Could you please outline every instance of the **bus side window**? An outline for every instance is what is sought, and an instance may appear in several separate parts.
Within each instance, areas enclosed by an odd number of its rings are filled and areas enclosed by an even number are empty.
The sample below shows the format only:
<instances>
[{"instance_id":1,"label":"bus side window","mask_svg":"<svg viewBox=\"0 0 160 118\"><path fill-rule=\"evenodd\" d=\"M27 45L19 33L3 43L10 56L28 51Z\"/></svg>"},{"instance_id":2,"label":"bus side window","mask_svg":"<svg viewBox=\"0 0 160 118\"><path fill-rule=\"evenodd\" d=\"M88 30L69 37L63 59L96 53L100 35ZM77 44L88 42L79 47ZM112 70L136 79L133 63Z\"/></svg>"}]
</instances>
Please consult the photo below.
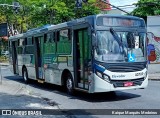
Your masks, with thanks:
<instances>
[{"instance_id":1,"label":"bus side window","mask_svg":"<svg viewBox=\"0 0 160 118\"><path fill-rule=\"evenodd\" d=\"M20 46L20 39L18 39L18 41L16 42L18 42L17 46Z\"/></svg>"},{"instance_id":2,"label":"bus side window","mask_svg":"<svg viewBox=\"0 0 160 118\"><path fill-rule=\"evenodd\" d=\"M25 39L19 39L19 46L24 46L24 43Z\"/></svg>"},{"instance_id":3,"label":"bus side window","mask_svg":"<svg viewBox=\"0 0 160 118\"><path fill-rule=\"evenodd\" d=\"M53 42L57 41L56 40L55 37L56 39L55 32L53 32L52 35Z\"/></svg>"},{"instance_id":4,"label":"bus side window","mask_svg":"<svg viewBox=\"0 0 160 118\"><path fill-rule=\"evenodd\" d=\"M71 52L71 47L73 46L71 46L70 31L69 29L63 29L64 30L60 30L58 33L57 31L57 53L62 54L70 54Z\"/></svg>"},{"instance_id":5,"label":"bus side window","mask_svg":"<svg viewBox=\"0 0 160 118\"><path fill-rule=\"evenodd\" d=\"M56 34L56 41L59 42L60 38L59 39L60 35L60 34L59 30Z\"/></svg>"},{"instance_id":6,"label":"bus side window","mask_svg":"<svg viewBox=\"0 0 160 118\"><path fill-rule=\"evenodd\" d=\"M48 53L52 54L50 53L55 53L56 48L55 39L55 34L54 36L55 32L50 32L44 35L44 53L46 54L50 54Z\"/></svg>"},{"instance_id":7,"label":"bus side window","mask_svg":"<svg viewBox=\"0 0 160 118\"><path fill-rule=\"evenodd\" d=\"M29 37L28 39L27 37L27 45L32 45L32 41L33 43L32 38L33 37Z\"/></svg>"},{"instance_id":8,"label":"bus side window","mask_svg":"<svg viewBox=\"0 0 160 118\"><path fill-rule=\"evenodd\" d=\"M47 34L46 35L46 43L53 43L54 41L54 34L55 33L51 32Z\"/></svg>"},{"instance_id":9,"label":"bus side window","mask_svg":"<svg viewBox=\"0 0 160 118\"><path fill-rule=\"evenodd\" d=\"M51 35L49 32L47 35L47 43L51 43L52 42Z\"/></svg>"},{"instance_id":10,"label":"bus side window","mask_svg":"<svg viewBox=\"0 0 160 118\"><path fill-rule=\"evenodd\" d=\"M18 39L16 43L18 44L15 44L15 45L17 49L17 54L20 55L18 54L23 54L23 47L22 43L24 39Z\"/></svg>"},{"instance_id":11,"label":"bus side window","mask_svg":"<svg viewBox=\"0 0 160 118\"><path fill-rule=\"evenodd\" d=\"M32 46L34 43L34 37L32 37Z\"/></svg>"},{"instance_id":12,"label":"bus side window","mask_svg":"<svg viewBox=\"0 0 160 118\"><path fill-rule=\"evenodd\" d=\"M23 42L23 46L27 45L26 44L27 38L24 38Z\"/></svg>"},{"instance_id":13,"label":"bus side window","mask_svg":"<svg viewBox=\"0 0 160 118\"><path fill-rule=\"evenodd\" d=\"M47 41L47 34L44 34L44 43L48 42Z\"/></svg>"}]
</instances>

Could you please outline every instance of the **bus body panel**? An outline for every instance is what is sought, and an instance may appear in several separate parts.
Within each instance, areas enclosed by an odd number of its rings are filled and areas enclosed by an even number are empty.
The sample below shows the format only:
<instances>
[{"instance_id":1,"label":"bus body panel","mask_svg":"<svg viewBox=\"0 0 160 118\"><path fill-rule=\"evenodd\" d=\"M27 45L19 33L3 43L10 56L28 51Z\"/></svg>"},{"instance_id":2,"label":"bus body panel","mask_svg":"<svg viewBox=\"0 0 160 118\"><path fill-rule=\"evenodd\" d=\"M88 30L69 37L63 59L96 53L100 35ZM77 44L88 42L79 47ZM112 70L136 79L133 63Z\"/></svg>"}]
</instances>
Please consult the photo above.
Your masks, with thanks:
<instances>
[{"instance_id":1,"label":"bus body panel","mask_svg":"<svg viewBox=\"0 0 160 118\"><path fill-rule=\"evenodd\" d=\"M30 66L26 66L28 73L28 77L32 79L36 80L35 67Z\"/></svg>"},{"instance_id":2,"label":"bus body panel","mask_svg":"<svg viewBox=\"0 0 160 118\"><path fill-rule=\"evenodd\" d=\"M56 75L55 77L54 70L52 69L45 69L45 73L44 74L45 78L45 82L53 84L56 84L56 79L55 81ZM58 79L59 79L59 78L58 77Z\"/></svg>"},{"instance_id":3,"label":"bus body panel","mask_svg":"<svg viewBox=\"0 0 160 118\"><path fill-rule=\"evenodd\" d=\"M19 75L22 76L22 67L25 67L26 68L28 73L28 77L35 80L36 79L35 70L35 65L32 63L33 59L33 54L19 54L18 57L18 67Z\"/></svg>"}]
</instances>

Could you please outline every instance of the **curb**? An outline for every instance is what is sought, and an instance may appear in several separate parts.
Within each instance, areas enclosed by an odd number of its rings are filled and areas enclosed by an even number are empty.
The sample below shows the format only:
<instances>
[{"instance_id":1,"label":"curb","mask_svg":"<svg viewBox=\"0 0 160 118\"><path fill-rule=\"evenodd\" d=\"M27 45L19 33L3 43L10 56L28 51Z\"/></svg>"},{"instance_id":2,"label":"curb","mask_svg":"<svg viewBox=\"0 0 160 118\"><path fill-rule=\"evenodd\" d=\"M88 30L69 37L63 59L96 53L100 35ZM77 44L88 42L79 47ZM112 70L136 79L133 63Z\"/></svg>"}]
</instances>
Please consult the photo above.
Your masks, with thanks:
<instances>
[{"instance_id":1,"label":"curb","mask_svg":"<svg viewBox=\"0 0 160 118\"><path fill-rule=\"evenodd\" d=\"M147 80L156 81L160 81L160 79L149 79Z\"/></svg>"},{"instance_id":2,"label":"curb","mask_svg":"<svg viewBox=\"0 0 160 118\"><path fill-rule=\"evenodd\" d=\"M9 64L5 63L7 64L3 63L0 63L0 66L9 66Z\"/></svg>"},{"instance_id":3,"label":"curb","mask_svg":"<svg viewBox=\"0 0 160 118\"><path fill-rule=\"evenodd\" d=\"M1 66L10 66L8 65L0 65Z\"/></svg>"},{"instance_id":4,"label":"curb","mask_svg":"<svg viewBox=\"0 0 160 118\"><path fill-rule=\"evenodd\" d=\"M149 78L147 79L151 80L160 81L160 73L156 73L154 74L149 74Z\"/></svg>"},{"instance_id":5,"label":"curb","mask_svg":"<svg viewBox=\"0 0 160 118\"><path fill-rule=\"evenodd\" d=\"M148 80L159 81L160 81L160 76L149 76Z\"/></svg>"}]
</instances>

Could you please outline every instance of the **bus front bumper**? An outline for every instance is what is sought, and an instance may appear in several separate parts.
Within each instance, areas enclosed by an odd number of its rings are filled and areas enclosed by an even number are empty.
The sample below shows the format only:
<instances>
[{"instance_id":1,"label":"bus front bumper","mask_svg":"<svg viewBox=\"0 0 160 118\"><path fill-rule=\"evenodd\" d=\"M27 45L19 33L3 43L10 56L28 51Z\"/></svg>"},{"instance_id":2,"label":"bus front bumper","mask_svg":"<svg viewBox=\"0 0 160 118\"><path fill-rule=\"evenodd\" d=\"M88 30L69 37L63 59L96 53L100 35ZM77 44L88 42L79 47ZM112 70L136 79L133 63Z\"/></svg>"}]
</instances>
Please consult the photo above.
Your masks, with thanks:
<instances>
[{"instance_id":1,"label":"bus front bumper","mask_svg":"<svg viewBox=\"0 0 160 118\"><path fill-rule=\"evenodd\" d=\"M122 87L118 86L118 87L113 84L112 82L108 82L102 79L95 74L94 73L94 77L93 81L94 80L90 85L89 89L89 93L105 92L113 91L124 90L135 89L146 88L148 85L148 74L147 76L143 81L142 80L140 85L136 85L124 87L124 86Z\"/></svg>"}]
</instances>

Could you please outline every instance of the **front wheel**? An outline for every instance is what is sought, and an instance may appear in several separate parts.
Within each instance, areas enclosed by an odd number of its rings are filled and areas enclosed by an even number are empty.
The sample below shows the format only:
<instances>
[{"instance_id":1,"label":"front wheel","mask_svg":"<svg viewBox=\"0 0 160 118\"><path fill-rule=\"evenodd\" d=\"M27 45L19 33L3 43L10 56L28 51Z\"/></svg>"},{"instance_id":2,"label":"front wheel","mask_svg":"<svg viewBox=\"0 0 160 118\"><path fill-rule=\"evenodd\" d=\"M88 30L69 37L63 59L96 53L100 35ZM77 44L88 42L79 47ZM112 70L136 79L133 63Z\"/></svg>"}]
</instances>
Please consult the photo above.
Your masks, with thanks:
<instances>
[{"instance_id":1,"label":"front wheel","mask_svg":"<svg viewBox=\"0 0 160 118\"><path fill-rule=\"evenodd\" d=\"M74 91L74 85L73 87L74 83L73 85L73 80L71 75L68 75L66 79L66 87L68 94L73 95Z\"/></svg>"},{"instance_id":2,"label":"front wheel","mask_svg":"<svg viewBox=\"0 0 160 118\"><path fill-rule=\"evenodd\" d=\"M28 72L26 68L24 68L22 72L22 75L25 83L28 84L29 83Z\"/></svg>"}]
</instances>

